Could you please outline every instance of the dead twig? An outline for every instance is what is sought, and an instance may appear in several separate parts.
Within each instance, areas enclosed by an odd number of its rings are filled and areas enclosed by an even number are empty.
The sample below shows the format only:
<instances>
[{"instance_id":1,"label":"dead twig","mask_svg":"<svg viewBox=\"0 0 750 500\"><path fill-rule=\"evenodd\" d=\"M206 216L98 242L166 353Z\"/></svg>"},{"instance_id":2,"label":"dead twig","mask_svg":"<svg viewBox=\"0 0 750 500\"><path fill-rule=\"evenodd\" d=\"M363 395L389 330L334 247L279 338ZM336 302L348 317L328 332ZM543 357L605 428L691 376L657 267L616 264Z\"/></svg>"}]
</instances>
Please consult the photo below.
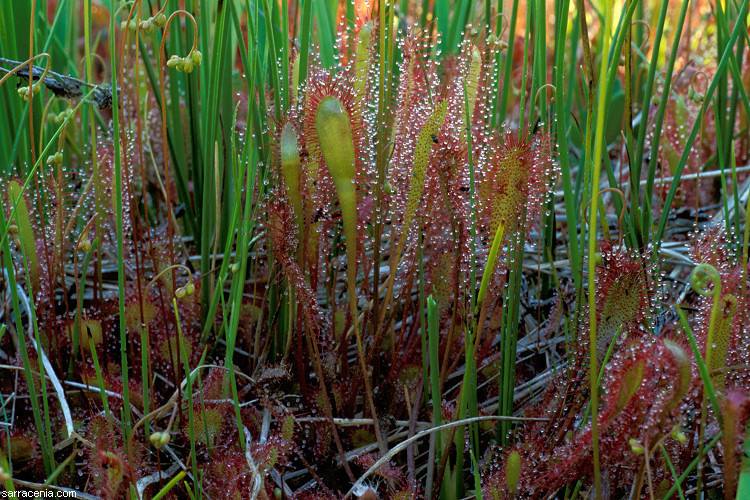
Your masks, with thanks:
<instances>
[{"instance_id":1,"label":"dead twig","mask_svg":"<svg viewBox=\"0 0 750 500\"><path fill-rule=\"evenodd\" d=\"M52 92L58 97L70 99L82 98L89 92L84 92L83 88L94 89L93 93L89 96L86 102L96 104L99 109L111 109L113 101L113 92L111 87L106 85L97 85L82 81L76 78L64 75L48 70L42 79L44 69L34 65L32 71L35 80L41 78L41 82ZM29 76L29 70L26 66L15 71L15 75L22 80L28 80ZM0 58L0 64L4 64L14 68L24 63L4 58ZM0 71L10 73L11 71L0 66Z\"/></svg>"}]
</instances>

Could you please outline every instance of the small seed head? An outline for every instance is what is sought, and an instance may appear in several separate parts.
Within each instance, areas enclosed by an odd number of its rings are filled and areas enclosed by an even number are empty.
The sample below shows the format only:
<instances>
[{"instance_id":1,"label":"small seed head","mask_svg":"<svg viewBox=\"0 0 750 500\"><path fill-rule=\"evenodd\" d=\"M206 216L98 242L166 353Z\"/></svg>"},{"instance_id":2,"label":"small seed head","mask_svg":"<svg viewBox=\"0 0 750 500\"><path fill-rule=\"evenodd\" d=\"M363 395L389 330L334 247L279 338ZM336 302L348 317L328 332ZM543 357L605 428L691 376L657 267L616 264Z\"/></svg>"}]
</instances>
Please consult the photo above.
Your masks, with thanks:
<instances>
[{"instance_id":1,"label":"small seed head","mask_svg":"<svg viewBox=\"0 0 750 500\"><path fill-rule=\"evenodd\" d=\"M47 159L47 164L50 165L58 165L62 164L63 158L63 154L59 151L57 151L54 155L50 155Z\"/></svg>"},{"instance_id":2,"label":"small seed head","mask_svg":"<svg viewBox=\"0 0 750 500\"><path fill-rule=\"evenodd\" d=\"M151 442L154 447L158 448L160 447L161 437L162 432L153 432L149 437L150 442Z\"/></svg>"},{"instance_id":3,"label":"small seed head","mask_svg":"<svg viewBox=\"0 0 750 500\"><path fill-rule=\"evenodd\" d=\"M79 242L78 247L79 250L83 250L84 252L88 252L90 251L92 246L92 242L87 238L85 238Z\"/></svg>"},{"instance_id":4,"label":"small seed head","mask_svg":"<svg viewBox=\"0 0 750 500\"><path fill-rule=\"evenodd\" d=\"M645 453L645 447L637 440L633 438L632 437L629 441L630 447L631 445L631 450L634 454L641 455Z\"/></svg>"},{"instance_id":5,"label":"small seed head","mask_svg":"<svg viewBox=\"0 0 750 500\"><path fill-rule=\"evenodd\" d=\"M144 32L148 34L152 33L155 31L155 27L154 27L152 22L150 18L149 20L141 21L139 24L139 28Z\"/></svg>"},{"instance_id":6,"label":"small seed head","mask_svg":"<svg viewBox=\"0 0 750 500\"><path fill-rule=\"evenodd\" d=\"M131 21L123 21L120 26L121 26L122 31L123 30L135 31L138 24L134 19L129 20Z\"/></svg>"},{"instance_id":7,"label":"small seed head","mask_svg":"<svg viewBox=\"0 0 750 500\"><path fill-rule=\"evenodd\" d=\"M195 66L199 66L201 64L202 60L202 53L198 50L197 49L192 51L190 55Z\"/></svg>"},{"instance_id":8,"label":"small seed head","mask_svg":"<svg viewBox=\"0 0 750 500\"><path fill-rule=\"evenodd\" d=\"M681 431L675 431L673 435L676 440L681 444L685 444L687 441L687 436Z\"/></svg>"},{"instance_id":9,"label":"small seed head","mask_svg":"<svg viewBox=\"0 0 750 500\"><path fill-rule=\"evenodd\" d=\"M179 64L182 63L183 59L177 55L173 55L167 62L167 66L170 68L174 68L180 71L178 67Z\"/></svg>"},{"instance_id":10,"label":"small seed head","mask_svg":"<svg viewBox=\"0 0 750 500\"><path fill-rule=\"evenodd\" d=\"M17 89L17 91L20 97L25 101L30 101L29 92L29 88L28 86L24 86Z\"/></svg>"},{"instance_id":11,"label":"small seed head","mask_svg":"<svg viewBox=\"0 0 750 500\"><path fill-rule=\"evenodd\" d=\"M162 432L161 435L159 443L159 447L162 447L167 445L170 441L171 437L169 433L167 432Z\"/></svg>"}]
</instances>

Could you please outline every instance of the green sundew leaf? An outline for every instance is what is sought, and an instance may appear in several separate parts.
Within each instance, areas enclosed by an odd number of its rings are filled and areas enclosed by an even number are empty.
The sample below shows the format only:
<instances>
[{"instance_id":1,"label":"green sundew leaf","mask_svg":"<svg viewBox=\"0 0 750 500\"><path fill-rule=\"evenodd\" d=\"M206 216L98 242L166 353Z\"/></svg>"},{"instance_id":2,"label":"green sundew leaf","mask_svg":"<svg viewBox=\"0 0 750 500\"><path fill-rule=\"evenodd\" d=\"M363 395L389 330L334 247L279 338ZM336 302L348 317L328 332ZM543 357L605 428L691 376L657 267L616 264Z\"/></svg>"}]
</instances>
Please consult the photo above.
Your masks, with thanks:
<instances>
[{"instance_id":1,"label":"green sundew leaf","mask_svg":"<svg viewBox=\"0 0 750 500\"><path fill-rule=\"evenodd\" d=\"M297 220L301 222L303 215L300 188L300 171L301 165L296 134L291 123L287 122L282 129L280 149L282 175L285 185L287 194L292 203Z\"/></svg>"},{"instance_id":2,"label":"green sundew leaf","mask_svg":"<svg viewBox=\"0 0 750 500\"><path fill-rule=\"evenodd\" d=\"M293 416L287 416L284 421L282 425L282 438L286 441L291 441L293 437L294 433L294 429L295 421Z\"/></svg>"},{"instance_id":3,"label":"green sundew leaf","mask_svg":"<svg viewBox=\"0 0 750 500\"><path fill-rule=\"evenodd\" d=\"M506 467L506 484L509 492L514 493L518 486L520 480L521 466L521 457L517 450L513 450L508 457Z\"/></svg>"},{"instance_id":4,"label":"green sundew leaf","mask_svg":"<svg viewBox=\"0 0 750 500\"><path fill-rule=\"evenodd\" d=\"M676 405L686 394L689 388L691 376L691 368L690 361L685 352L678 344L668 340L664 340L664 345L670 352L675 359L675 363L678 369L678 383L675 390L675 396L672 401L672 406Z\"/></svg>"},{"instance_id":5,"label":"green sundew leaf","mask_svg":"<svg viewBox=\"0 0 750 500\"><path fill-rule=\"evenodd\" d=\"M219 435L223 424L223 417L220 411L215 408L206 408L194 416L194 422L196 429L200 429L195 434L195 439L199 442L210 448L214 448L216 439Z\"/></svg>"},{"instance_id":6,"label":"green sundew leaf","mask_svg":"<svg viewBox=\"0 0 750 500\"><path fill-rule=\"evenodd\" d=\"M332 96L327 96L322 99L317 109L315 126L321 151L328 169L335 184L341 210L347 252L349 293L354 294L356 272L356 254L357 240L356 236L357 214L357 195L355 182L356 162L352 132L348 114L339 100ZM350 295L350 307L356 315L353 295Z\"/></svg>"},{"instance_id":7,"label":"green sundew leaf","mask_svg":"<svg viewBox=\"0 0 750 500\"><path fill-rule=\"evenodd\" d=\"M665 159L664 163L668 166L674 166L678 164L680 156L679 152L675 148L672 143L666 140L662 144L662 153Z\"/></svg>"},{"instance_id":8,"label":"green sundew leaf","mask_svg":"<svg viewBox=\"0 0 750 500\"><path fill-rule=\"evenodd\" d=\"M367 78L369 67L369 51L372 40L373 22L369 21L363 25L359 32L359 36L356 55L354 87L354 94L359 101L364 97L367 82Z\"/></svg>"},{"instance_id":9,"label":"green sundew leaf","mask_svg":"<svg viewBox=\"0 0 750 500\"><path fill-rule=\"evenodd\" d=\"M616 403L616 412L618 413L624 409L624 408L632 398L640 385L642 381L644 373L644 362L640 362L625 372L617 398Z\"/></svg>"},{"instance_id":10,"label":"green sundew leaf","mask_svg":"<svg viewBox=\"0 0 750 500\"><path fill-rule=\"evenodd\" d=\"M300 78L300 66L301 68L300 54L299 53L294 56L292 67L292 80L291 84L292 94L296 100L298 97L298 93Z\"/></svg>"},{"instance_id":11,"label":"green sundew leaf","mask_svg":"<svg viewBox=\"0 0 750 500\"><path fill-rule=\"evenodd\" d=\"M347 182L351 182L355 175L355 154L349 117L340 101L332 96L326 96L320 102L316 115L316 127L320 148L337 189Z\"/></svg>"},{"instance_id":12,"label":"green sundew leaf","mask_svg":"<svg viewBox=\"0 0 750 500\"><path fill-rule=\"evenodd\" d=\"M732 325L738 302L736 297L731 294L726 294L721 297L719 305L720 307L712 339L712 346L707 355L706 363L708 367L709 373L716 373L712 377L712 383L717 391L723 392L724 388L725 371L721 370L726 364L726 358L729 342L732 332Z\"/></svg>"},{"instance_id":13,"label":"green sundew leaf","mask_svg":"<svg viewBox=\"0 0 750 500\"><path fill-rule=\"evenodd\" d=\"M25 201L22 195L22 189L18 182L12 181L9 186L9 193L11 202L16 208L16 224L18 228L20 238L23 244L24 256L28 265L33 289L38 291L39 287L39 262L36 250L34 234Z\"/></svg>"},{"instance_id":14,"label":"green sundew leaf","mask_svg":"<svg viewBox=\"0 0 750 500\"><path fill-rule=\"evenodd\" d=\"M422 128L418 137L414 154L414 161L413 165L411 183L408 195L404 218L404 231L401 238L403 240L417 209L418 202L421 197L425 179L425 174L428 163L431 150L434 143L433 136L439 132L445 117L447 109L447 100L443 100L437 106Z\"/></svg>"},{"instance_id":15,"label":"green sundew leaf","mask_svg":"<svg viewBox=\"0 0 750 500\"><path fill-rule=\"evenodd\" d=\"M475 106L478 90L480 71L481 73L482 60L480 52L473 44L471 47L471 63L466 84L466 102L467 104L466 119L470 122L465 124L465 128L469 129L471 119Z\"/></svg>"}]
</instances>

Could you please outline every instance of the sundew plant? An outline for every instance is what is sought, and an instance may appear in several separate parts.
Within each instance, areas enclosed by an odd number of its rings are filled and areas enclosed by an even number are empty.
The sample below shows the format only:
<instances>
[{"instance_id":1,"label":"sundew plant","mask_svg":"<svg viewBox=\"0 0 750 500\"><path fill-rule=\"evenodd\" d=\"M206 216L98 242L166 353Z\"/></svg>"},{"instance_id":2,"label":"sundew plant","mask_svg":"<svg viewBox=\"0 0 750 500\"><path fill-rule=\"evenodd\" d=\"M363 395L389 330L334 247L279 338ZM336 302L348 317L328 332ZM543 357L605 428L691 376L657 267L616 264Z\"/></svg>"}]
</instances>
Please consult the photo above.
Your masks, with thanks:
<instances>
[{"instance_id":1,"label":"sundew plant","mask_svg":"<svg viewBox=\"0 0 750 500\"><path fill-rule=\"evenodd\" d=\"M750 498L750 292L748 256L750 195L750 82L748 1L542 0L471 1L299 0L224 1L0 0L0 483L10 493L114 499L204 498L279 499Z\"/></svg>"}]
</instances>

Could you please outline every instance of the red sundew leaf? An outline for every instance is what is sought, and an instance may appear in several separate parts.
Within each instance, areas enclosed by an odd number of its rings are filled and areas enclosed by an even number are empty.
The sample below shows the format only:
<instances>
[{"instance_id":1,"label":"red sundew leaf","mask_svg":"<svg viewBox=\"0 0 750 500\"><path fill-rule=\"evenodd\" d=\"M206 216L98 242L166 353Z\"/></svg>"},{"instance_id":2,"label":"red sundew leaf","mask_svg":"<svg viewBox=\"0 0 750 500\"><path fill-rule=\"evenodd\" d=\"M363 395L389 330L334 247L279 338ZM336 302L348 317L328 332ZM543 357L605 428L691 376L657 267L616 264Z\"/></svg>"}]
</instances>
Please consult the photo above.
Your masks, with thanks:
<instances>
[{"instance_id":1,"label":"red sundew leaf","mask_svg":"<svg viewBox=\"0 0 750 500\"><path fill-rule=\"evenodd\" d=\"M492 235L500 224L504 225L507 231L527 230L527 226L535 221L544 203L551 192L555 171L553 159L553 141L547 134L541 133L532 136L528 131L520 134L510 130L506 130L492 140L480 169L478 181L479 209L480 219L488 225Z\"/></svg>"},{"instance_id":2,"label":"red sundew leaf","mask_svg":"<svg viewBox=\"0 0 750 500\"><path fill-rule=\"evenodd\" d=\"M294 217L290 204L280 192L278 195L270 195L267 207L267 215L266 230L270 244L277 262L280 266L282 274L294 287L298 302L306 319L307 325L317 336L322 333L321 325L323 318L323 314L318 305L313 292L306 280L303 272L295 260L297 244L296 237L297 233L294 227Z\"/></svg>"},{"instance_id":3,"label":"red sundew leaf","mask_svg":"<svg viewBox=\"0 0 750 500\"><path fill-rule=\"evenodd\" d=\"M628 439L634 439L646 446L653 444L673 426L689 381L684 379L687 369L687 356L674 346L667 345L664 341L644 338L634 342L626 349L616 354L610 363L602 384L603 394L598 420L599 426L601 463L612 484L630 484L643 456L633 454ZM551 492L573 481L591 476L592 434L590 423L577 432L575 422L580 419L580 413L575 420L566 426L564 417L558 416L546 429L531 425L528 432L519 436L520 450L523 463L518 493L526 494ZM559 430L569 429L564 440L558 443L551 439Z\"/></svg>"},{"instance_id":4,"label":"red sundew leaf","mask_svg":"<svg viewBox=\"0 0 750 500\"><path fill-rule=\"evenodd\" d=\"M379 476L390 480L397 481L403 480L403 472L401 468L390 462L386 462L379 467L375 473ZM366 470L371 468L379 458L375 454L369 453L359 456L357 459L357 463Z\"/></svg>"},{"instance_id":5,"label":"red sundew leaf","mask_svg":"<svg viewBox=\"0 0 750 500\"><path fill-rule=\"evenodd\" d=\"M747 270L743 273L741 261L731 250L731 245L722 226L713 226L696 238L691 246L690 255L697 264L708 264L717 269L721 288L719 295L718 313L714 320L713 347L710 358L706 360L712 373L712 380L717 389L726 393L733 389L746 390L750 381L750 374L745 370L723 370L725 366L746 365L750 360L750 344L746 341L747 325L750 320L750 294L743 288L743 280ZM713 295L699 295L695 305L698 311L693 318L693 330L697 343L705 355L714 301ZM701 384L696 378L695 384Z\"/></svg>"},{"instance_id":6,"label":"red sundew leaf","mask_svg":"<svg viewBox=\"0 0 750 500\"><path fill-rule=\"evenodd\" d=\"M597 356L599 363L603 362L606 354L618 331L625 337L629 335L639 335L640 326L649 318L655 300L655 271L647 258L636 255L623 246L614 247L608 242L600 241L601 265L596 266L597 326Z\"/></svg>"},{"instance_id":7,"label":"red sundew leaf","mask_svg":"<svg viewBox=\"0 0 750 500\"><path fill-rule=\"evenodd\" d=\"M331 98L335 99L348 119L351 132L354 152L355 163L354 167L355 173L353 177L359 178L367 175L367 160L373 155L366 132L362 111L365 103L357 100L353 93L353 88L345 74L333 75L312 75L308 79L303 114L303 125L302 133L309 155L318 161L319 169L319 174L329 177L323 156L317 130L317 124L318 110L320 105Z\"/></svg>"},{"instance_id":8,"label":"red sundew leaf","mask_svg":"<svg viewBox=\"0 0 750 500\"><path fill-rule=\"evenodd\" d=\"M431 39L425 36L423 31L418 31L410 28L401 40L402 61L400 63L400 76L398 90L393 109L394 121L392 136L389 140L394 144L388 179L398 192L404 193L408 192L414 153L417 143L417 137L434 108L433 104L443 94L439 91L434 90L438 78L435 69L435 62L429 58Z\"/></svg>"},{"instance_id":9,"label":"red sundew leaf","mask_svg":"<svg viewBox=\"0 0 750 500\"><path fill-rule=\"evenodd\" d=\"M723 439L724 447L724 488L725 498L735 498L735 493L738 485L738 472L743 475L747 474L746 470L738 471L738 457L742 456L742 447L747 418L750 411L750 399L747 394L737 391L730 391L723 401L724 429ZM746 498L738 494L736 498Z\"/></svg>"}]
</instances>

